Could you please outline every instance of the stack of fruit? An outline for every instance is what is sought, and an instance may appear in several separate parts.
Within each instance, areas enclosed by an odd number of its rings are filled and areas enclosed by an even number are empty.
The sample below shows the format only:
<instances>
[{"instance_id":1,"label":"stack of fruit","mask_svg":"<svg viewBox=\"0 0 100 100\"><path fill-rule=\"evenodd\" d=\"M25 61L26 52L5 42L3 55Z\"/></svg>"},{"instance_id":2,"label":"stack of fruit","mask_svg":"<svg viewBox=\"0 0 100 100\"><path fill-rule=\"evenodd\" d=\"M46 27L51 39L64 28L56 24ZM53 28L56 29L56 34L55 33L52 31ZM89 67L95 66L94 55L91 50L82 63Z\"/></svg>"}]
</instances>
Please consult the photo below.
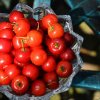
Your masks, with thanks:
<instances>
[{"instance_id":1,"label":"stack of fruit","mask_svg":"<svg viewBox=\"0 0 100 100\"><path fill-rule=\"evenodd\" d=\"M7 21L2 21L0 24L0 85L2 86L7 85L11 86L11 87L15 94L20 95L27 93L31 94L35 96L41 96L45 94L49 90L53 90L59 88L59 80L62 79L66 79L72 74L73 70L73 65L72 67L73 62L76 58L75 54L71 48L75 41L75 37L68 32L65 32L63 26L59 23L58 18L55 14L49 14L45 15L42 19L36 20L35 19L30 17L26 18L23 12L15 10L13 10L9 15L9 20Z\"/></svg>"}]
</instances>

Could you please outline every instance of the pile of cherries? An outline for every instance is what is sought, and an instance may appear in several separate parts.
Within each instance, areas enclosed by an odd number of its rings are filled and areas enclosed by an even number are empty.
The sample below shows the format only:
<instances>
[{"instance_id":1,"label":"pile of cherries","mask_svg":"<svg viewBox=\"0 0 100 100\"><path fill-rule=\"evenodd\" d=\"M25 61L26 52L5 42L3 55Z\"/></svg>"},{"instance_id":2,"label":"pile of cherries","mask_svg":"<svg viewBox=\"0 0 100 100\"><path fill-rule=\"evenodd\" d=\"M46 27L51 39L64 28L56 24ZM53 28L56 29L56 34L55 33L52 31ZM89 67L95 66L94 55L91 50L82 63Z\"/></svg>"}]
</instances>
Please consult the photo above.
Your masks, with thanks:
<instances>
[{"instance_id":1,"label":"pile of cherries","mask_svg":"<svg viewBox=\"0 0 100 100\"><path fill-rule=\"evenodd\" d=\"M8 21L4 21L0 22L0 86L9 85L12 89L16 95L22 95L26 93L32 94L32 95L36 96L40 96L45 95L48 89L52 91L53 90L59 88L59 79L64 78L68 78L71 74L73 72L73 68L72 64L73 62L76 58L75 54L71 48L74 42L75 42L75 38L69 32L65 32L63 26L59 23L58 18L55 14L49 14L45 15L42 19L36 20L35 19L30 17L26 18L23 12L15 10L13 10L9 15Z\"/></svg>"}]
</instances>

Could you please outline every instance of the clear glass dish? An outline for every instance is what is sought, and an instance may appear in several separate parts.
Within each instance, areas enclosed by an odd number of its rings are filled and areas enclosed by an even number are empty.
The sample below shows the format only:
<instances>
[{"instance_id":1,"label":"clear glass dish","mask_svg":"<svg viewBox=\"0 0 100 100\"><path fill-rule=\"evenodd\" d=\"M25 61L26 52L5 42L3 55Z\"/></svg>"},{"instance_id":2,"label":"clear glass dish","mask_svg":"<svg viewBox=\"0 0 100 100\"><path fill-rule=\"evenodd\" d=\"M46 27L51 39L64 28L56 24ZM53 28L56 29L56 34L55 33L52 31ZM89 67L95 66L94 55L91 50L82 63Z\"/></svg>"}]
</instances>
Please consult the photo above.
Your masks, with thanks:
<instances>
[{"instance_id":1,"label":"clear glass dish","mask_svg":"<svg viewBox=\"0 0 100 100\"><path fill-rule=\"evenodd\" d=\"M66 91L70 88L72 81L74 77L81 68L83 63L83 62L80 56L80 48L82 44L83 40L83 38L78 34L73 31L72 23L71 21L71 17L68 15L59 15L58 17L59 21L63 26L65 31L67 31L74 36L76 40L73 46L72 47L73 51L74 51L76 56L76 60L73 63L73 71L72 73L68 78L64 79L60 78L62 79L59 79L59 84L60 84L59 88L56 89L51 91L49 89L45 95L38 97L33 96L35 95L31 95L26 93L25 95L19 96L14 94L10 86L1 86L0 88L0 92L1 92L7 96L10 100L48 100L50 96ZM42 5L34 9L33 9L27 5L26 4L18 3L15 7L14 9L24 12L24 14L28 17L30 16L35 18L36 19L40 19L45 15L49 13L51 13L55 14L51 8L46 6L45 4ZM0 16L0 21L3 21L8 20L9 14L7 14L1 13Z\"/></svg>"}]
</instances>

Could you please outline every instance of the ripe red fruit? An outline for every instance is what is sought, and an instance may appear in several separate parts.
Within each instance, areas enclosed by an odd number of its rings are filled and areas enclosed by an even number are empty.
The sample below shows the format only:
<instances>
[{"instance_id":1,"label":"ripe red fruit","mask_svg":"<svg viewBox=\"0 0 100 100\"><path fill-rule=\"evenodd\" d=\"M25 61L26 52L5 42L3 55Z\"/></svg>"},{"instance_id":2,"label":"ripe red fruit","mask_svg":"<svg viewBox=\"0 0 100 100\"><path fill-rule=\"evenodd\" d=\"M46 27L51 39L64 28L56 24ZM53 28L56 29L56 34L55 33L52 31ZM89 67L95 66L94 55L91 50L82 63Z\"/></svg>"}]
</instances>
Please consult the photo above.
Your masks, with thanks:
<instances>
[{"instance_id":1,"label":"ripe red fruit","mask_svg":"<svg viewBox=\"0 0 100 100\"><path fill-rule=\"evenodd\" d=\"M50 25L51 25L58 22L58 19L56 15L54 14L48 14L42 18L42 26L47 29L49 26Z\"/></svg>"},{"instance_id":2,"label":"ripe red fruit","mask_svg":"<svg viewBox=\"0 0 100 100\"><path fill-rule=\"evenodd\" d=\"M30 63L30 62L23 63L18 61L14 58L14 64L15 64L21 68L22 68Z\"/></svg>"},{"instance_id":3,"label":"ripe red fruit","mask_svg":"<svg viewBox=\"0 0 100 100\"><path fill-rule=\"evenodd\" d=\"M43 37L41 33L39 31L35 30L32 30L27 33L27 37L28 41L27 41L29 46L32 47L39 46L42 42Z\"/></svg>"},{"instance_id":4,"label":"ripe red fruit","mask_svg":"<svg viewBox=\"0 0 100 100\"><path fill-rule=\"evenodd\" d=\"M57 89L59 86L59 81L57 80L55 81L53 81L47 84L47 87L52 90Z\"/></svg>"},{"instance_id":5,"label":"ripe red fruit","mask_svg":"<svg viewBox=\"0 0 100 100\"><path fill-rule=\"evenodd\" d=\"M0 52L5 53L9 53L11 51L12 47L12 42L10 40L6 39L0 38Z\"/></svg>"},{"instance_id":6,"label":"ripe red fruit","mask_svg":"<svg viewBox=\"0 0 100 100\"><path fill-rule=\"evenodd\" d=\"M21 63L27 63L30 59L30 54L31 52L29 48L19 48L21 49L17 49L15 53L15 59Z\"/></svg>"},{"instance_id":7,"label":"ripe red fruit","mask_svg":"<svg viewBox=\"0 0 100 100\"><path fill-rule=\"evenodd\" d=\"M36 80L38 78L39 74L39 68L38 70L37 66L30 64L26 65L22 70L22 74L26 76L32 80Z\"/></svg>"},{"instance_id":8,"label":"ripe red fruit","mask_svg":"<svg viewBox=\"0 0 100 100\"><path fill-rule=\"evenodd\" d=\"M24 14L22 12L15 10L14 10L10 13L9 17L9 21L12 22L10 23L18 21L20 19L24 18Z\"/></svg>"},{"instance_id":9,"label":"ripe red fruit","mask_svg":"<svg viewBox=\"0 0 100 100\"><path fill-rule=\"evenodd\" d=\"M46 92L46 87L45 83L41 80L37 80L33 82L31 88L32 94L36 96L41 96L45 94Z\"/></svg>"},{"instance_id":10,"label":"ripe red fruit","mask_svg":"<svg viewBox=\"0 0 100 100\"><path fill-rule=\"evenodd\" d=\"M14 92L19 95L22 95L26 93L29 87L29 82L27 78L28 77L26 77L22 75L19 75L14 78L13 79L11 83L11 87Z\"/></svg>"},{"instance_id":11,"label":"ripe red fruit","mask_svg":"<svg viewBox=\"0 0 100 100\"><path fill-rule=\"evenodd\" d=\"M56 72L58 76L63 78L67 78L71 75L73 68L72 69L72 64L69 62L65 60L60 61L57 65Z\"/></svg>"},{"instance_id":12,"label":"ripe red fruit","mask_svg":"<svg viewBox=\"0 0 100 100\"><path fill-rule=\"evenodd\" d=\"M14 34L14 33L11 29L7 28L8 29L4 29L0 30L0 38L3 38L11 40L13 38Z\"/></svg>"},{"instance_id":13,"label":"ripe red fruit","mask_svg":"<svg viewBox=\"0 0 100 100\"><path fill-rule=\"evenodd\" d=\"M16 76L20 74L20 70L17 65L13 64L9 64L7 68L5 69L5 73L8 75L11 80L15 78Z\"/></svg>"},{"instance_id":14,"label":"ripe red fruit","mask_svg":"<svg viewBox=\"0 0 100 100\"><path fill-rule=\"evenodd\" d=\"M0 53L0 69L5 69L5 65L6 66L12 63L13 61L13 60L10 54L2 53Z\"/></svg>"},{"instance_id":15,"label":"ripe red fruit","mask_svg":"<svg viewBox=\"0 0 100 100\"><path fill-rule=\"evenodd\" d=\"M60 54L60 58L63 60L66 60L71 62L72 61L76 58L75 55L75 54L71 48L67 48L64 52Z\"/></svg>"},{"instance_id":16,"label":"ripe red fruit","mask_svg":"<svg viewBox=\"0 0 100 100\"><path fill-rule=\"evenodd\" d=\"M48 88L51 89L55 89L59 87L59 83L57 75L55 72L48 72L50 73L45 73L43 77L44 81L45 81Z\"/></svg>"},{"instance_id":17,"label":"ripe red fruit","mask_svg":"<svg viewBox=\"0 0 100 100\"><path fill-rule=\"evenodd\" d=\"M51 72L55 70L56 68L56 61L53 56L49 56L46 61L42 66L42 69L47 72Z\"/></svg>"},{"instance_id":18,"label":"ripe red fruit","mask_svg":"<svg viewBox=\"0 0 100 100\"><path fill-rule=\"evenodd\" d=\"M43 77L44 81L47 83L49 83L53 81L57 81L58 79L57 74L54 72L48 72L50 73L45 73Z\"/></svg>"},{"instance_id":19,"label":"ripe red fruit","mask_svg":"<svg viewBox=\"0 0 100 100\"><path fill-rule=\"evenodd\" d=\"M16 35L21 37L22 35L22 37L25 36L26 36L30 29L30 25L29 21L25 18L17 20L14 24L13 29Z\"/></svg>"},{"instance_id":20,"label":"ripe red fruit","mask_svg":"<svg viewBox=\"0 0 100 100\"><path fill-rule=\"evenodd\" d=\"M28 41L22 38L18 37L15 35L12 40L13 46L16 50L17 49L24 47L28 47L27 42Z\"/></svg>"},{"instance_id":21,"label":"ripe red fruit","mask_svg":"<svg viewBox=\"0 0 100 100\"><path fill-rule=\"evenodd\" d=\"M48 47L50 52L54 54L54 55L58 55L62 53L65 49L65 43L63 39L62 38L58 38L56 39L52 39L49 44Z\"/></svg>"},{"instance_id":22,"label":"ripe red fruit","mask_svg":"<svg viewBox=\"0 0 100 100\"><path fill-rule=\"evenodd\" d=\"M0 30L3 29L8 29L6 28L10 29L13 29L13 27L11 23L9 22L4 21L0 23Z\"/></svg>"},{"instance_id":23,"label":"ripe red fruit","mask_svg":"<svg viewBox=\"0 0 100 100\"><path fill-rule=\"evenodd\" d=\"M11 81L7 74L2 70L0 70L0 85L9 85Z\"/></svg>"},{"instance_id":24,"label":"ripe red fruit","mask_svg":"<svg viewBox=\"0 0 100 100\"><path fill-rule=\"evenodd\" d=\"M36 49L32 51L30 57L31 60L33 64L37 65L38 66L42 65L46 62L47 58L47 53L42 49Z\"/></svg>"},{"instance_id":25,"label":"ripe red fruit","mask_svg":"<svg viewBox=\"0 0 100 100\"><path fill-rule=\"evenodd\" d=\"M48 36L53 39L57 38L61 38L64 34L64 30L61 24L57 23L55 23L51 25L48 27Z\"/></svg>"},{"instance_id":26,"label":"ripe red fruit","mask_svg":"<svg viewBox=\"0 0 100 100\"><path fill-rule=\"evenodd\" d=\"M65 32L64 34L64 38L68 46L72 46L72 45L75 41L75 39L72 34L68 33L70 32Z\"/></svg>"}]
</instances>

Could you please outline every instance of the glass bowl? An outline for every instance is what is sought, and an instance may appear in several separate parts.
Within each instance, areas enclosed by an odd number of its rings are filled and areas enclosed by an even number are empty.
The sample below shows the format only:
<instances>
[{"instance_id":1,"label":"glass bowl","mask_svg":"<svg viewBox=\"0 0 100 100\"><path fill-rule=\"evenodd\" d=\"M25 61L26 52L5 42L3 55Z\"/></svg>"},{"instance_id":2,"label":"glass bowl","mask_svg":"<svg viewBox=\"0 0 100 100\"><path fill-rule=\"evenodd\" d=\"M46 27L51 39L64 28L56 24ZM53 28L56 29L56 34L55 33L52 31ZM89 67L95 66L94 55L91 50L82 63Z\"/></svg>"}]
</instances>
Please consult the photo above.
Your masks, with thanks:
<instances>
[{"instance_id":1,"label":"glass bowl","mask_svg":"<svg viewBox=\"0 0 100 100\"><path fill-rule=\"evenodd\" d=\"M83 38L78 34L73 31L72 23L71 21L71 17L68 15L57 15L60 23L63 25L65 33L66 32L68 32L73 35L74 38L75 36L75 43L71 46L73 47L71 47L74 52L75 52L76 58L74 62L72 63L73 67L73 71L71 75L67 78L60 78L59 80L59 84L60 84L59 88L58 88L54 90L48 90L46 94L42 96L36 97L33 95L27 94L27 93L21 96L15 95L12 90L10 86L6 85L8 86L1 86L0 88L0 92L1 92L7 96L10 100L48 100L50 96L66 91L70 88L72 81L75 75L78 73L82 66L83 62L80 56L80 50L83 40ZM34 9L33 9L27 5L22 3L19 3L13 8L19 11L22 11L25 15L26 17L30 17L30 16L36 19L36 20L41 19L44 15L49 14L55 14L53 10L49 7L44 4ZM0 14L0 21L4 21L8 20L9 14L1 13Z\"/></svg>"}]
</instances>

